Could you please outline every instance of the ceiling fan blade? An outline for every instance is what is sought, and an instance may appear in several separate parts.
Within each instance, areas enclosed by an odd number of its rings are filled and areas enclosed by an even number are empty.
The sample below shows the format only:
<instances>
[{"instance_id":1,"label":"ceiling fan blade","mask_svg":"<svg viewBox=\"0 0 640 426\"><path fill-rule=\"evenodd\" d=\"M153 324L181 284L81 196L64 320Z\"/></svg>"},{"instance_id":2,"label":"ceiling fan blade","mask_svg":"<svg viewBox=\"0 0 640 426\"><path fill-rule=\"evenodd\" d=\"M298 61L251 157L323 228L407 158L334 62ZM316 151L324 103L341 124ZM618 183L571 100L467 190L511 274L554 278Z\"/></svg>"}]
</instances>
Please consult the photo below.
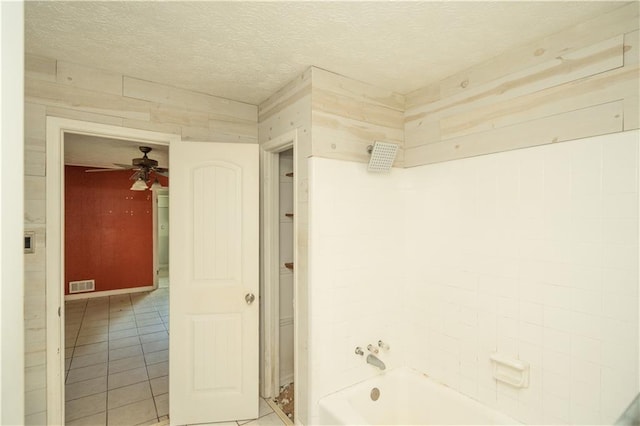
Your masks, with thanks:
<instances>
[{"instance_id":1,"label":"ceiling fan blade","mask_svg":"<svg viewBox=\"0 0 640 426\"><path fill-rule=\"evenodd\" d=\"M156 168L155 167L154 172L162 176L168 177L169 175L169 170L165 168Z\"/></svg>"},{"instance_id":2,"label":"ceiling fan blade","mask_svg":"<svg viewBox=\"0 0 640 426\"><path fill-rule=\"evenodd\" d=\"M108 168L105 168L101 169L89 169L84 171L88 173L99 172L108 172L119 171L122 169Z\"/></svg>"},{"instance_id":3,"label":"ceiling fan blade","mask_svg":"<svg viewBox=\"0 0 640 426\"><path fill-rule=\"evenodd\" d=\"M114 165L123 169L132 169L136 168L136 166L124 164L118 163L113 163Z\"/></svg>"}]
</instances>

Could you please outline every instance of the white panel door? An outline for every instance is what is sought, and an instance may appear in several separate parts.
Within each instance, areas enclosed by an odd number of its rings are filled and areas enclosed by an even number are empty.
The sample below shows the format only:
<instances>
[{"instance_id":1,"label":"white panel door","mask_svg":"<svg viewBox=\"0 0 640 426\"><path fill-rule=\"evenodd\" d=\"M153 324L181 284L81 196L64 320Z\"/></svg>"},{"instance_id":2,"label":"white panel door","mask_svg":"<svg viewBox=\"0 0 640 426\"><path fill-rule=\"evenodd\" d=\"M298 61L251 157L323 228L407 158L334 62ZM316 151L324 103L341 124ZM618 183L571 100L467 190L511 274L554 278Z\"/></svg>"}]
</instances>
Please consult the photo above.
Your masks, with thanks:
<instances>
[{"instance_id":1,"label":"white panel door","mask_svg":"<svg viewBox=\"0 0 640 426\"><path fill-rule=\"evenodd\" d=\"M170 144L171 175L170 180L170 262L171 267L170 304L170 422L177 425L254 418L258 416L258 324L259 312L258 291L259 237L258 146L246 144L183 142Z\"/></svg>"}]
</instances>

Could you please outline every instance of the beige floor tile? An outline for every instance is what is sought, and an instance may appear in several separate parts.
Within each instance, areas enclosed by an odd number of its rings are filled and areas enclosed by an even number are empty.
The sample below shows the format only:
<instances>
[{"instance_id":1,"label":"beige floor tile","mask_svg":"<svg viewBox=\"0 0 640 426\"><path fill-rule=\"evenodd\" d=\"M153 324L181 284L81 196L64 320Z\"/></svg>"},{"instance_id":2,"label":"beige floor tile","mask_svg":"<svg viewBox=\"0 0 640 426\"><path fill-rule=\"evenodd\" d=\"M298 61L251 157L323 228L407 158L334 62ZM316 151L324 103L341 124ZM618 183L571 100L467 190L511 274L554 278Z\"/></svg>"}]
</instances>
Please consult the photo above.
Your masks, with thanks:
<instances>
[{"instance_id":1,"label":"beige floor tile","mask_svg":"<svg viewBox=\"0 0 640 426\"><path fill-rule=\"evenodd\" d=\"M106 352L108 349L108 344L106 341L104 342L95 343L81 346L76 346L74 352L74 356L81 356L88 355L101 352Z\"/></svg>"},{"instance_id":2,"label":"beige floor tile","mask_svg":"<svg viewBox=\"0 0 640 426\"><path fill-rule=\"evenodd\" d=\"M169 376L164 376L156 378L150 380L151 387L153 396L158 395L168 393L169 389Z\"/></svg>"},{"instance_id":3,"label":"beige floor tile","mask_svg":"<svg viewBox=\"0 0 640 426\"><path fill-rule=\"evenodd\" d=\"M138 344L138 345L131 346L115 349L109 351L109 360L114 361L119 359L128 358L139 355L142 355L142 346Z\"/></svg>"},{"instance_id":4,"label":"beige floor tile","mask_svg":"<svg viewBox=\"0 0 640 426\"><path fill-rule=\"evenodd\" d=\"M65 397L66 401L70 401L76 399L108 391L107 390L107 376L103 376L97 378L69 384L65 385Z\"/></svg>"},{"instance_id":5,"label":"beige floor tile","mask_svg":"<svg viewBox=\"0 0 640 426\"><path fill-rule=\"evenodd\" d=\"M263 398L259 398L259 417L262 417L266 415L275 412Z\"/></svg>"},{"instance_id":6,"label":"beige floor tile","mask_svg":"<svg viewBox=\"0 0 640 426\"><path fill-rule=\"evenodd\" d=\"M113 317L109 319L109 324L110 326L117 325L135 323L135 318L136 317L127 315L128 316L119 316Z\"/></svg>"},{"instance_id":7,"label":"beige floor tile","mask_svg":"<svg viewBox=\"0 0 640 426\"><path fill-rule=\"evenodd\" d=\"M109 323L109 319L95 319L93 320L85 318L82 322L80 330L84 329L100 327L107 327Z\"/></svg>"},{"instance_id":8,"label":"beige floor tile","mask_svg":"<svg viewBox=\"0 0 640 426\"><path fill-rule=\"evenodd\" d=\"M126 318L130 320L134 319L135 317L133 310L131 308L127 309L119 308L115 308L117 309L110 310L109 313L109 319L113 318L122 319Z\"/></svg>"},{"instance_id":9,"label":"beige floor tile","mask_svg":"<svg viewBox=\"0 0 640 426\"><path fill-rule=\"evenodd\" d=\"M154 397L155 403L156 404L157 414L159 418L169 414L169 395L170 394L166 393L165 394L157 395Z\"/></svg>"},{"instance_id":10,"label":"beige floor tile","mask_svg":"<svg viewBox=\"0 0 640 426\"><path fill-rule=\"evenodd\" d=\"M65 421L69 421L96 414L106 410L107 394L104 392L98 394L92 395L66 402L65 407Z\"/></svg>"},{"instance_id":11,"label":"beige floor tile","mask_svg":"<svg viewBox=\"0 0 640 426\"><path fill-rule=\"evenodd\" d=\"M155 307L151 312L140 313L136 313L136 321L141 321L153 319L159 320L160 318L159 314L155 311Z\"/></svg>"},{"instance_id":12,"label":"beige floor tile","mask_svg":"<svg viewBox=\"0 0 640 426\"><path fill-rule=\"evenodd\" d=\"M169 371L168 361L157 363L156 364L148 365L146 369L147 370L149 379L153 379L158 377L167 376Z\"/></svg>"},{"instance_id":13,"label":"beige floor tile","mask_svg":"<svg viewBox=\"0 0 640 426\"><path fill-rule=\"evenodd\" d=\"M94 426L105 425L107 420L106 417L106 411L100 413L70 421L65 422L66 426Z\"/></svg>"},{"instance_id":14,"label":"beige floor tile","mask_svg":"<svg viewBox=\"0 0 640 426\"><path fill-rule=\"evenodd\" d=\"M169 340L167 337L167 339L152 341L154 342L145 343L141 346L145 354L147 353L156 352L161 350L165 350L169 349Z\"/></svg>"},{"instance_id":15,"label":"beige floor tile","mask_svg":"<svg viewBox=\"0 0 640 426\"><path fill-rule=\"evenodd\" d=\"M107 375L107 364L105 363L75 369L71 369L67 377L66 383L68 384L91 379Z\"/></svg>"},{"instance_id":16,"label":"beige floor tile","mask_svg":"<svg viewBox=\"0 0 640 426\"><path fill-rule=\"evenodd\" d=\"M148 381L141 382L108 391L107 401L108 401L108 410L151 398L152 394L150 386Z\"/></svg>"},{"instance_id":17,"label":"beige floor tile","mask_svg":"<svg viewBox=\"0 0 640 426\"><path fill-rule=\"evenodd\" d=\"M148 313L153 313L158 312L153 304L147 304L145 305L135 305L134 308L134 314L137 318L140 315Z\"/></svg>"},{"instance_id":18,"label":"beige floor tile","mask_svg":"<svg viewBox=\"0 0 640 426\"><path fill-rule=\"evenodd\" d=\"M161 350L163 351L159 351L150 353L144 355L146 364L149 365L165 361L168 361L169 357L169 351L167 350Z\"/></svg>"},{"instance_id":19,"label":"beige floor tile","mask_svg":"<svg viewBox=\"0 0 640 426\"><path fill-rule=\"evenodd\" d=\"M142 335L140 336L140 340L144 345L144 343L148 343L157 340L161 340L166 339L170 336L169 335L166 330L164 330L159 332Z\"/></svg>"},{"instance_id":20,"label":"beige floor tile","mask_svg":"<svg viewBox=\"0 0 640 426\"><path fill-rule=\"evenodd\" d=\"M97 364L106 363L108 355L106 352L98 352L87 355L79 356L75 356L72 358L71 369L79 368Z\"/></svg>"},{"instance_id":21,"label":"beige floor tile","mask_svg":"<svg viewBox=\"0 0 640 426\"><path fill-rule=\"evenodd\" d=\"M108 375L108 389L110 390L129 385L143 381L148 381L147 368L143 367L124 371L117 373Z\"/></svg>"},{"instance_id":22,"label":"beige floor tile","mask_svg":"<svg viewBox=\"0 0 640 426\"><path fill-rule=\"evenodd\" d=\"M157 420L157 416L154 402L152 398L146 400L137 402L110 410L108 413L108 425L121 426L137 425L143 422L154 420Z\"/></svg>"},{"instance_id":23,"label":"beige floor tile","mask_svg":"<svg viewBox=\"0 0 640 426\"><path fill-rule=\"evenodd\" d=\"M145 362L144 357L141 355L128 358L125 358L109 362L109 373L116 373L137 368L145 367Z\"/></svg>"},{"instance_id":24,"label":"beige floor tile","mask_svg":"<svg viewBox=\"0 0 640 426\"><path fill-rule=\"evenodd\" d=\"M161 319L159 316L155 319L138 320L137 322L137 326L140 327L144 327L157 325L161 325L163 324Z\"/></svg>"},{"instance_id":25,"label":"beige floor tile","mask_svg":"<svg viewBox=\"0 0 640 426\"><path fill-rule=\"evenodd\" d=\"M130 336L132 337L121 338L123 339L111 340L109 343L109 348L110 350L123 348L131 346L139 345L140 344L140 340L138 336Z\"/></svg>"},{"instance_id":26,"label":"beige floor tile","mask_svg":"<svg viewBox=\"0 0 640 426\"><path fill-rule=\"evenodd\" d=\"M81 328L78 334L78 337L90 336L95 335L100 335L107 334L108 332L108 326L104 325L106 326L96 327L90 327L92 328L85 327Z\"/></svg>"},{"instance_id":27,"label":"beige floor tile","mask_svg":"<svg viewBox=\"0 0 640 426\"><path fill-rule=\"evenodd\" d=\"M109 333L109 340L115 340L124 338L129 337L136 336L139 334L137 329L133 328L135 329L128 329Z\"/></svg>"},{"instance_id":28,"label":"beige floor tile","mask_svg":"<svg viewBox=\"0 0 640 426\"><path fill-rule=\"evenodd\" d=\"M83 336L79 336L76 341L75 345L78 346L86 345L95 343L104 342L108 340L108 336L105 332L104 334L93 335Z\"/></svg>"},{"instance_id":29,"label":"beige floor tile","mask_svg":"<svg viewBox=\"0 0 640 426\"><path fill-rule=\"evenodd\" d=\"M125 330L132 329L137 327L135 321L128 321L124 322L118 322L109 325L109 331L111 332L115 332Z\"/></svg>"},{"instance_id":30,"label":"beige floor tile","mask_svg":"<svg viewBox=\"0 0 640 426\"><path fill-rule=\"evenodd\" d=\"M70 335L77 334L79 331L81 326L81 322L76 323L78 324L65 324L65 335Z\"/></svg>"},{"instance_id":31,"label":"beige floor tile","mask_svg":"<svg viewBox=\"0 0 640 426\"><path fill-rule=\"evenodd\" d=\"M166 331L164 326L162 325L150 325L148 326L138 327L138 334L140 335L159 332L164 331Z\"/></svg>"},{"instance_id":32,"label":"beige floor tile","mask_svg":"<svg viewBox=\"0 0 640 426\"><path fill-rule=\"evenodd\" d=\"M108 320L109 316L109 312L105 309L101 309L89 308L85 314L84 318L82 319L85 321L91 321Z\"/></svg>"},{"instance_id":33,"label":"beige floor tile","mask_svg":"<svg viewBox=\"0 0 640 426\"><path fill-rule=\"evenodd\" d=\"M280 426L284 424L282 420L278 416L275 412L271 412L273 413L267 415L251 421L245 424L247 426Z\"/></svg>"}]
</instances>

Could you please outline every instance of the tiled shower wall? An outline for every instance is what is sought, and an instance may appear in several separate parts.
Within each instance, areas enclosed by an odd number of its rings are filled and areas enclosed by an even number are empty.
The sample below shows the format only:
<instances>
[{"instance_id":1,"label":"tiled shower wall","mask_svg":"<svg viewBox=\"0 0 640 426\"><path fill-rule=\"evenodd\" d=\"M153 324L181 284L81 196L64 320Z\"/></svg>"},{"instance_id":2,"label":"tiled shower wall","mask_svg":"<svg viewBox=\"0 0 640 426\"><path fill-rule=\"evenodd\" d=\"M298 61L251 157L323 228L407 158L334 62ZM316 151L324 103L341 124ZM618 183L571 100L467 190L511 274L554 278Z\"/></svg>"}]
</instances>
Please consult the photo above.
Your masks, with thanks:
<instances>
[{"instance_id":1,"label":"tiled shower wall","mask_svg":"<svg viewBox=\"0 0 640 426\"><path fill-rule=\"evenodd\" d=\"M403 196L401 189L403 170L395 169L388 175L371 175L366 172L366 164L318 158L310 158L310 264L309 359L310 385L308 389L310 405L309 424L318 424L318 401L321 397L379 373L378 369L366 363L367 345L383 340L391 346L390 351L382 351L379 358L390 368L402 365L405 352L400 341L404 320L401 314L403 271ZM357 346L362 347L366 354L360 357L353 352Z\"/></svg>"},{"instance_id":2,"label":"tiled shower wall","mask_svg":"<svg viewBox=\"0 0 640 426\"><path fill-rule=\"evenodd\" d=\"M638 131L622 133L394 171L387 175L368 174L364 164L314 158L310 160L311 265L310 276L310 423L317 424L317 401L323 396L379 373L352 352L355 347L387 338L392 349L381 357L391 367L407 364L456 389L523 422L538 424L600 424L613 422L638 390ZM489 355L496 351L531 364L530 387L520 390L497 384L491 375Z\"/></svg>"},{"instance_id":3,"label":"tiled shower wall","mask_svg":"<svg viewBox=\"0 0 640 426\"><path fill-rule=\"evenodd\" d=\"M407 262L405 311L408 315L408 336L413 336L407 363L446 384L528 424L612 424L638 391L638 131L634 131L460 160L406 170L406 177L412 188L408 193L405 225ZM489 356L494 351L528 362L532 368L529 388L517 390L493 381Z\"/></svg>"}]
</instances>

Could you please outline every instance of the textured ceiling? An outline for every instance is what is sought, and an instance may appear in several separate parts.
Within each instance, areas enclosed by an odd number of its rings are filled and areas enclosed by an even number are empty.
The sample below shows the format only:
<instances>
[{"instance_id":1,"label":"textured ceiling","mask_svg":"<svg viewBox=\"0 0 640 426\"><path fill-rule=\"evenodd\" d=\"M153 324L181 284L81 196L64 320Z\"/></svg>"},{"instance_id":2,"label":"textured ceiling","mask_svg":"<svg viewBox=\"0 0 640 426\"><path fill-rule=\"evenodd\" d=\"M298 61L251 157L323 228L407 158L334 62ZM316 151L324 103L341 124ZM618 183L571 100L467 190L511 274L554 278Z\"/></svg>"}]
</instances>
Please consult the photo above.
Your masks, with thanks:
<instances>
[{"instance_id":1,"label":"textured ceiling","mask_svg":"<svg viewBox=\"0 0 640 426\"><path fill-rule=\"evenodd\" d=\"M404 94L495 56L508 49L550 34L622 5L615 2L483 2L324 2L243 2L39 2L27 1L25 5L26 52L93 66L149 80L254 104L258 104L312 65Z\"/></svg>"}]
</instances>

